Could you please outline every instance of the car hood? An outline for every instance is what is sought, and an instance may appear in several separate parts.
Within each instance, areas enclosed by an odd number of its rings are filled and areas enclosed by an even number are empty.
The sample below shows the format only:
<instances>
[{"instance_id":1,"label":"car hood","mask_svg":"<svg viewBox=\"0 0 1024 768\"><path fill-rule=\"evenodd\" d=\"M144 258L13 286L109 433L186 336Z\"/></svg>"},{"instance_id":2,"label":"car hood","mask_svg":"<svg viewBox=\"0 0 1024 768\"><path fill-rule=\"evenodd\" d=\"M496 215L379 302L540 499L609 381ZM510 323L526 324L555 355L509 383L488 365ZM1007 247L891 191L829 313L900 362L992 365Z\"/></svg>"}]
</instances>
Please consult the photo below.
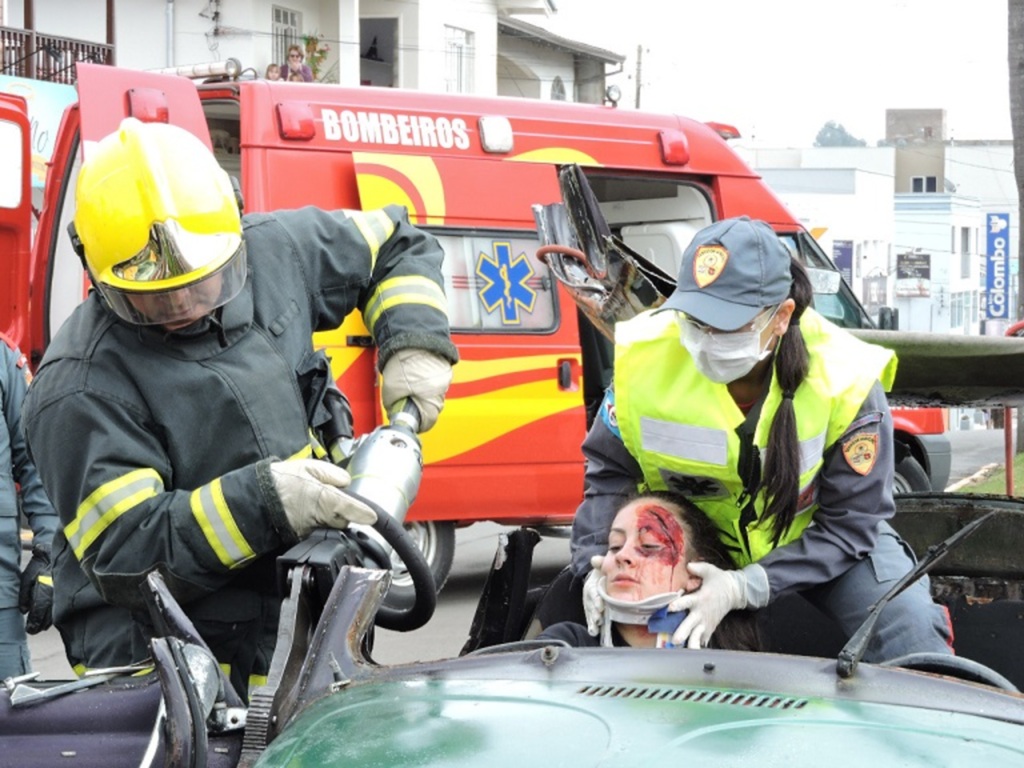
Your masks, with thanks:
<instances>
[{"instance_id":1,"label":"car hood","mask_svg":"<svg viewBox=\"0 0 1024 768\"><path fill-rule=\"evenodd\" d=\"M722 651L613 650L549 648L410 667L346 687L307 706L269 747L257 764L266 768L299 765L334 766L572 766L677 764L681 758L703 760L714 766L821 766L907 765L920 766L975 764L1024 767L1024 741L1020 739L1024 698L937 676L864 665L850 681L835 677L835 661Z\"/></svg>"}]
</instances>

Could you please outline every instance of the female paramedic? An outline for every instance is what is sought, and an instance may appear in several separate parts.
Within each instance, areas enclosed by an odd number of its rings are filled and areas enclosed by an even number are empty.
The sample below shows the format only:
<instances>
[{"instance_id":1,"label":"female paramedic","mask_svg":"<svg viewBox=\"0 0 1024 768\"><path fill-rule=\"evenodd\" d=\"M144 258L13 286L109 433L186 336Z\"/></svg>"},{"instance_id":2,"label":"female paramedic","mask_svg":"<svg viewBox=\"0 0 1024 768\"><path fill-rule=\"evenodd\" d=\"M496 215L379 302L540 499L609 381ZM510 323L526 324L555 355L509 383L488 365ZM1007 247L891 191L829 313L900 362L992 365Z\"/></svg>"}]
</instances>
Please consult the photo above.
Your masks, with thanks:
<instances>
[{"instance_id":1,"label":"female paramedic","mask_svg":"<svg viewBox=\"0 0 1024 768\"><path fill-rule=\"evenodd\" d=\"M700 588L675 600L670 609L690 612L673 634L674 645L706 646L723 617L733 610L762 608L783 594L799 593L834 619L848 638L864 620L872 604L915 564L913 555L887 521L893 516L893 427L885 393L895 377L896 361L891 351L859 341L809 308L813 295L809 277L766 223L743 217L718 221L698 232L684 253L675 291L662 306L616 326L614 379L582 447L587 461L584 499L575 516L571 544L574 572L586 578L583 588L589 632L599 634L604 607L597 587L599 572L593 561L607 550L607 530L623 499L640 490L672 490L689 498L713 521L738 570L725 570L708 563L690 564L690 571L703 579ZM877 662L916 652L952 653L948 612L931 600L928 579L922 578L892 601L883 612L863 660Z\"/></svg>"}]
</instances>

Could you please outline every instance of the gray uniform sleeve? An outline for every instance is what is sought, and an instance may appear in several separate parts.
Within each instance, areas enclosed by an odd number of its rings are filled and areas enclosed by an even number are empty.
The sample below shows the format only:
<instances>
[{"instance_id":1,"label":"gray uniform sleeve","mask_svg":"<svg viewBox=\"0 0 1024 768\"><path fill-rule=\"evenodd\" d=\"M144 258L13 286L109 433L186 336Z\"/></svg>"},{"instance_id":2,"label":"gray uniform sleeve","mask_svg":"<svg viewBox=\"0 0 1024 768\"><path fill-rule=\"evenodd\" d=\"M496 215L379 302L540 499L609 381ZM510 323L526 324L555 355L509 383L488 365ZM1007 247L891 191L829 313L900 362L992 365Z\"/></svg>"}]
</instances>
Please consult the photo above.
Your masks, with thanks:
<instances>
[{"instance_id":1,"label":"gray uniform sleeve","mask_svg":"<svg viewBox=\"0 0 1024 768\"><path fill-rule=\"evenodd\" d=\"M639 465L626 448L621 439L605 421L608 409L613 407L613 400L607 395L583 443L582 450L585 458L584 497L574 517L570 547L573 571L578 576L584 576L591 568L590 561L592 556L606 554L608 532L616 512L629 497L635 493L643 475Z\"/></svg>"},{"instance_id":2,"label":"gray uniform sleeve","mask_svg":"<svg viewBox=\"0 0 1024 768\"><path fill-rule=\"evenodd\" d=\"M759 561L768 576L771 598L828 582L868 555L877 543L879 523L892 517L896 511L892 491L894 474L894 443L892 418L882 386L876 382L847 431L825 454L824 463L818 477L818 508L811 523L798 539L771 552ZM876 461L864 476L853 469L843 453L843 446L850 440L865 433L877 435Z\"/></svg>"},{"instance_id":3,"label":"gray uniform sleeve","mask_svg":"<svg viewBox=\"0 0 1024 768\"><path fill-rule=\"evenodd\" d=\"M18 483L21 500L21 508L32 531L34 541L49 547L58 526L58 517L43 488L37 469L30 458L22 428L22 408L29 384L30 377L25 356L18 350L1 343L3 350L4 379L3 398L3 409L10 443L13 479Z\"/></svg>"}]
</instances>

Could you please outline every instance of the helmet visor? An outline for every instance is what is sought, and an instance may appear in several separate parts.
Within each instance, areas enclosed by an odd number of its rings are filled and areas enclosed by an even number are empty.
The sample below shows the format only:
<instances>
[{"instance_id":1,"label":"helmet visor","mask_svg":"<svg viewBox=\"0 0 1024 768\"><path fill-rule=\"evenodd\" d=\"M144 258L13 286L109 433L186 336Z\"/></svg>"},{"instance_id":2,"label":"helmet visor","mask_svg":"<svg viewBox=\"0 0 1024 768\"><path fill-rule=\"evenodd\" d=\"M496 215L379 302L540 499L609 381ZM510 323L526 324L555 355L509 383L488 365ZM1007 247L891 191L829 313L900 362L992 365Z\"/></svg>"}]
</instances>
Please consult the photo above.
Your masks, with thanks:
<instances>
[{"instance_id":1,"label":"helmet visor","mask_svg":"<svg viewBox=\"0 0 1024 768\"><path fill-rule=\"evenodd\" d=\"M184 229L174 218L152 224L148 241L136 255L111 267L109 275L103 275L104 281L125 290L152 291L181 287L218 269L232 256L240 241L238 233L207 233L197 234Z\"/></svg>"},{"instance_id":2,"label":"helmet visor","mask_svg":"<svg viewBox=\"0 0 1024 768\"><path fill-rule=\"evenodd\" d=\"M99 281L95 284L108 304L119 317L131 323L141 325L184 325L200 319L236 296L244 284L247 272L244 242L239 241L234 254L217 269L200 277L179 287L172 287L153 291L153 282L142 279L127 282L137 282L140 289L144 286L149 290L130 290L121 288L123 281L113 284ZM149 259L132 266L137 275L140 271L174 268L170 260ZM160 280L165 283L172 281Z\"/></svg>"}]
</instances>

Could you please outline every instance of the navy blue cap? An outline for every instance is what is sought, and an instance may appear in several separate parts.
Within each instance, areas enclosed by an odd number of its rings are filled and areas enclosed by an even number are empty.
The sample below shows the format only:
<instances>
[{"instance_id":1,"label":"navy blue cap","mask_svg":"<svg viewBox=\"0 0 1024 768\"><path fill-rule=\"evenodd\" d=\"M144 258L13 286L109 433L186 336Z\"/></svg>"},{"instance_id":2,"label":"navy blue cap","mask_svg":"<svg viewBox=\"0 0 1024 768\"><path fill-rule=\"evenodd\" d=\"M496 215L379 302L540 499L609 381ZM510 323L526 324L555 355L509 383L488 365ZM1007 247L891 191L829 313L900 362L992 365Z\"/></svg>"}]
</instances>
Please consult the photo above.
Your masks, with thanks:
<instances>
[{"instance_id":1,"label":"navy blue cap","mask_svg":"<svg viewBox=\"0 0 1024 768\"><path fill-rule=\"evenodd\" d=\"M780 304L789 296L791 285L790 254L771 227L764 222L744 216L717 221L699 231L684 252L675 290L659 310L671 309L683 312L698 322L726 331L735 331L748 323L764 308Z\"/></svg>"}]
</instances>

